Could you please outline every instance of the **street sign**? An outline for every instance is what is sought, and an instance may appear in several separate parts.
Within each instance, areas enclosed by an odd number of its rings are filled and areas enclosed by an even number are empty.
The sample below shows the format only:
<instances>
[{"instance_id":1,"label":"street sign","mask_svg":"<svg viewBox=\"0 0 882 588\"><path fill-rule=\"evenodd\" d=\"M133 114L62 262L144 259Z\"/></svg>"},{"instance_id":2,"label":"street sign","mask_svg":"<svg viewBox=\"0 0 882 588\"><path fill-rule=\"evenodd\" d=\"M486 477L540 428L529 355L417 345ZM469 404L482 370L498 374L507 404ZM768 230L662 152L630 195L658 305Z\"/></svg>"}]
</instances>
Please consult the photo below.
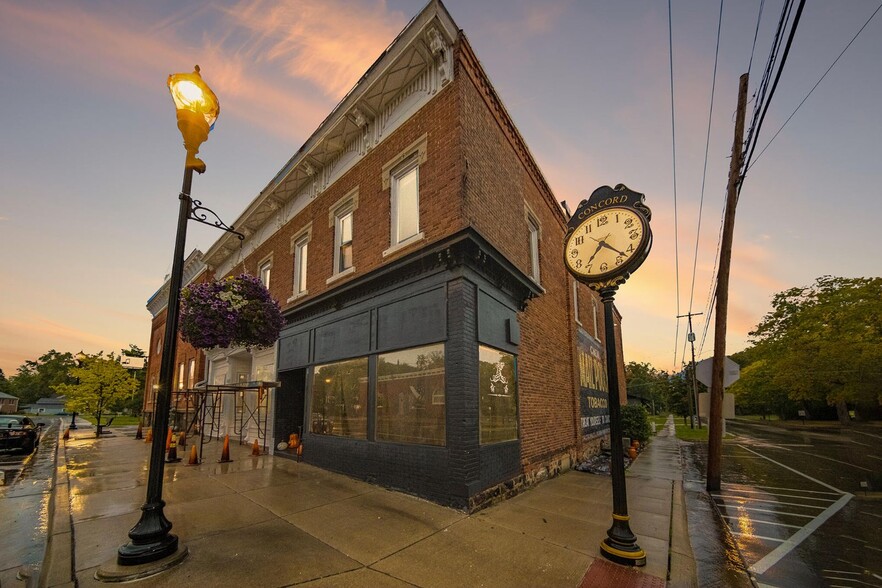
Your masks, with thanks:
<instances>
[{"instance_id":1,"label":"street sign","mask_svg":"<svg viewBox=\"0 0 882 588\"><path fill-rule=\"evenodd\" d=\"M695 367L697 380L703 384L710 388L712 384L712 357L696 363ZM740 378L740 366L734 361L728 357L724 358L724 368L723 387L727 388Z\"/></svg>"}]
</instances>

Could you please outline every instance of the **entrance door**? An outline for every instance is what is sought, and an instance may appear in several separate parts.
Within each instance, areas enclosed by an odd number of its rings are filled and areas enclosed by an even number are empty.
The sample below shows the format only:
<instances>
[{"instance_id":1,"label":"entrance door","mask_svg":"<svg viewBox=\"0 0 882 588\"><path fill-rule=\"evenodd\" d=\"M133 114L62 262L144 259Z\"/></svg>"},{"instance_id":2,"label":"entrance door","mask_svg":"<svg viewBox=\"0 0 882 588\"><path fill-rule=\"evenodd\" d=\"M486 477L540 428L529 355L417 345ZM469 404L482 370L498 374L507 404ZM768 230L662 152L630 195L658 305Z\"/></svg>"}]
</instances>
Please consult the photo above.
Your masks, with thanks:
<instances>
[{"instance_id":1,"label":"entrance door","mask_svg":"<svg viewBox=\"0 0 882 588\"><path fill-rule=\"evenodd\" d=\"M276 443L283 441L287 442L291 433L303 434L304 428L305 393L306 389L306 368L302 368L278 373L281 387L276 390L275 425Z\"/></svg>"}]
</instances>

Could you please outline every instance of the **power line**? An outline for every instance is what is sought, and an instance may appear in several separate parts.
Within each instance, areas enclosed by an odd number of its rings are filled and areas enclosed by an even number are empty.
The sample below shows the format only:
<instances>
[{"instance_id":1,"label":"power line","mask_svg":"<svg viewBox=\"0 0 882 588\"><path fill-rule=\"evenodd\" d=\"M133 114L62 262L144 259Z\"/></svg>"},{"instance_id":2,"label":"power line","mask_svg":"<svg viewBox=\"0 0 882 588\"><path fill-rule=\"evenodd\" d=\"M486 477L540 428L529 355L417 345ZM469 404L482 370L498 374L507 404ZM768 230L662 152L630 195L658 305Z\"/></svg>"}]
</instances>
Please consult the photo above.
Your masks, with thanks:
<instances>
[{"instance_id":1,"label":"power line","mask_svg":"<svg viewBox=\"0 0 882 588\"><path fill-rule=\"evenodd\" d=\"M849 42L842 51L824 73L781 126L757 156L754 162L744 171L748 171L761 157L771 144L793 117L814 91L858 37L876 15L882 8L882 4L880 4Z\"/></svg>"},{"instance_id":2,"label":"power line","mask_svg":"<svg viewBox=\"0 0 882 588\"><path fill-rule=\"evenodd\" d=\"M706 175L709 151L709 144L710 140L715 92L715 85L717 70L719 50L721 34L721 26L723 10L723 0L720 0L720 6L713 73L706 139L706 143L700 197L696 235L689 305L689 314L692 314L697 266L697 262L702 222L703 204L706 182ZM683 349L683 357L685 358L686 345L687 341L684 340Z\"/></svg>"},{"instance_id":3,"label":"power line","mask_svg":"<svg viewBox=\"0 0 882 588\"><path fill-rule=\"evenodd\" d=\"M765 0L761 0L759 8L753 43L748 68L748 73L750 73L755 49L757 41L759 28L762 16L764 5Z\"/></svg>"},{"instance_id":4,"label":"power line","mask_svg":"<svg viewBox=\"0 0 882 588\"><path fill-rule=\"evenodd\" d=\"M753 153L754 152L761 127L778 84L791 48L803 9L805 4L805 0L800 0L790 31L786 45L776 74L775 79L763 108L759 121L753 134L753 142L750 146L749 152L744 161L743 168L745 171L741 173L738 189L739 195L746 175L746 170L749 169Z\"/></svg>"},{"instance_id":5,"label":"power line","mask_svg":"<svg viewBox=\"0 0 882 588\"><path fill-rule=\"evenodd\" d=\"M675 233L674 237L675 249L675 272L676 306L677 314L680 314L679 266L678 223L677 200L676 159L674 91L673 53L672 32L672 1L668 0L669 24L669 51L670 73L671 103L672 152L673 178L673 189L674 223ZM677 319L675 329L674 354L674 367L676 367L677 349L677 342L679 338L679 321Z\"/></svg>"}]
</instances>

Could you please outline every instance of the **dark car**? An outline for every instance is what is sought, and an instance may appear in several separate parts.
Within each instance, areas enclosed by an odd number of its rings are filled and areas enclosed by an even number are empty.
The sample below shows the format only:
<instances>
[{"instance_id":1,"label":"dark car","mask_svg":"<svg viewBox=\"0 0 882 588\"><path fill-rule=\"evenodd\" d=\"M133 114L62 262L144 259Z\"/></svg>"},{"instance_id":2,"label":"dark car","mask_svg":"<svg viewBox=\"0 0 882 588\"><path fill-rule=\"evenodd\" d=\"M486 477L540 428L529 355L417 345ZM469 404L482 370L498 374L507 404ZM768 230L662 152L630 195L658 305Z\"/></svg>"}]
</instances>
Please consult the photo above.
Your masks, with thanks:
<instances>
[{"instance_id":1,"label":"dark car","mask_svg":"<svg viewBox=\"0 0 882 588\"><path fill-rule=\"evenodd\" d=\"M21 451L28 453L32 453L39 443L39 432L38 428L30 418L24 416L12 415L0 415L0 451Z\"/></svg>"}]
</instances>

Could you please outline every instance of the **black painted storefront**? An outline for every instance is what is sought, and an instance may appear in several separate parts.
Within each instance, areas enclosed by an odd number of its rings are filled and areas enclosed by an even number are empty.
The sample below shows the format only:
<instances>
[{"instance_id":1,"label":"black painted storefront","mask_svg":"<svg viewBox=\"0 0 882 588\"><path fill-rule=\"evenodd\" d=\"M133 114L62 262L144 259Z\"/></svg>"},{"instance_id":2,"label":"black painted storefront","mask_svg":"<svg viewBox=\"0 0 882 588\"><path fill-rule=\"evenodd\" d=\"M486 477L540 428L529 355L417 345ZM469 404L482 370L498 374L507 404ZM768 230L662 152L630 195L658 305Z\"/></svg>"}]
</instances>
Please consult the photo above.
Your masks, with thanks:
<instances>
[{"instance_id":1,"label":"black painted storefront","mask_svg":"<svg viewBox=\"0 0 882 588\"><path fill-rule=\"evenodd\" d=\"M275 442L286 441L291 432L303 431L303 461L460 508L468 508L470 497L520 474L520 440L481 445L479 441L479 344L517 356L520 339L518 312L539 290L525 275L507 261L474 230L469 229L437 244L420 250L298 307L287 314L287 325L280 336L278 364L280 387L275 394ZM375 423L377 355L381 353L439 343L445 346L445 373L446 445L435 446L375 440ZM313 368L318 364L368 356L368 431L366 440L312 433L309 426Z\"/></svg>"}]
</instances>

